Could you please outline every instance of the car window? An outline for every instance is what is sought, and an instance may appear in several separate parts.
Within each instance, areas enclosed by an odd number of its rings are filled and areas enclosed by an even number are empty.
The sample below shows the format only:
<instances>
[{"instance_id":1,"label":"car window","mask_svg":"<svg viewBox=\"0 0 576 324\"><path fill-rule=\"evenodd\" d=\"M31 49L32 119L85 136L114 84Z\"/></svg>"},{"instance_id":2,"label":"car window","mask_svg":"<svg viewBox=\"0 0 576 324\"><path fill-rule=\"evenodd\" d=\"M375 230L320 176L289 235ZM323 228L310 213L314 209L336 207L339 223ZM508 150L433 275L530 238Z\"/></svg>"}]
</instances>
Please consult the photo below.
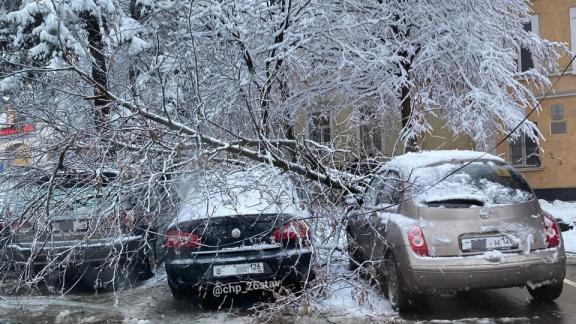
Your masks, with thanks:
<instances>
[{"instance_id":1,"label":"car window","mask_svg":"<svg viewBox=\"0 0 576 324\"><path fill-rule=\"evenodd\" d=\"M377 204L378 200L379 193L381 192L384 187L384 181L383 174L376 174L366 190L364 198L364 203L365 203L369 205L373 205Z\"/></svg>"},{"instance_id":2,"label":"car window","mask_svg":"<svg viewBox=\"0 0 576 324\"><path fill-rule=\"evenodd\" d=\"M377 204L395 204L399 203L401 194L401 186L402 182L398 173L394 171L390 171L386 173L385 179L382 184L383 184L378 193Z\"/></svg>"},{"instance_id":3,"label":"car window","mask_svg":"<svg viewBox=\"0 0 576 324\"><path fill-rule=\"evenodd\" d=\"M110 188L105 184L99 186L95 186L83 184L79 186L75 186L69 183L62 185L54 185L51 194L50 205L52 210L65 209L70 210L82 208L92 208L102 205L107 199L112 198ZM9 212L16 215L26 212L32 212L45 206L48 189L48 183L44 183L37 185L32 185L25 188L19 188L10 193L6 200Z\"/></svg>"},{"instance_id":4,"label":"car window","mask_svg":"<svg viewBox=\"0 0 576 324\"><path fill-rule=\"evenodd\" d=\"M475 162L467 165L463 163L446 163L423 168L415 169L413 173L413 196L417 204L447 206L452 202L463 204L482 206L513 204L529 201L535 198L531 188L523 177L509 165L486 162Z\"/></svg>"},{"instance_id":5,"label":"car window","mask_svg":"<svg viewBox=\"0 0 576 324\"><path fill-rule=\"evenodd\" d=\"M375 176L373 180L370 183L365 193L364 202L372 205L387 204L397 204L400 200L402 182L398 173L394 171L385 171Z\"/></svg>"}]
</instances>

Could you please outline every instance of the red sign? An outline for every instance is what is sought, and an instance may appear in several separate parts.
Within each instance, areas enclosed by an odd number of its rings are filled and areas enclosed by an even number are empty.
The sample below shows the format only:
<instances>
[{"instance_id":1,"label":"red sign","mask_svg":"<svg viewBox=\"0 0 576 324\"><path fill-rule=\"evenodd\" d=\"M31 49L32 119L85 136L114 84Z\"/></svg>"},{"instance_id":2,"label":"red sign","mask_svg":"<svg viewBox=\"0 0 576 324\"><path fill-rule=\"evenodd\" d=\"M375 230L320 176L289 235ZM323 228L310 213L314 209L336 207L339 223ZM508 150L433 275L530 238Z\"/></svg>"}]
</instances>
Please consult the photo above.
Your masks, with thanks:
<instances>
[{"instance_id":1,"label":"red sign","mask_svg":"<svg viewBox=\"0 0 576 324\"><path fill-rule=\"evenodd\" d=\"M33 131L34 131L34 125L32 124L25 124L19 127L18 126L0 129L0 136L7 136L11 135L29 133Z\"/></svg>"}]
</instances>

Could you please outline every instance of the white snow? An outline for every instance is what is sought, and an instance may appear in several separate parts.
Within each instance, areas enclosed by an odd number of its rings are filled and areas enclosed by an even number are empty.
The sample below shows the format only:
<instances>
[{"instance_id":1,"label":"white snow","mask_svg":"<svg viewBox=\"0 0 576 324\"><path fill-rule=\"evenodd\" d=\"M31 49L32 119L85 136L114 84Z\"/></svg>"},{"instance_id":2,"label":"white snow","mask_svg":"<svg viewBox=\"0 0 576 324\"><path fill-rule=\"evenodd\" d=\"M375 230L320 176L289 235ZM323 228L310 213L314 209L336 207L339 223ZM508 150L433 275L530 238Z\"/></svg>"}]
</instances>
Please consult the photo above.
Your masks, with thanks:
<instances>
[{"instance_id":1,"label":"white snow","mask_svg":"<svg viewBox=\"0 0 576 324\"><path fill-rule=\"evenodd\" d=\"M556 200L551 203L544 200L539 200L542 209L550 214L557 219L561 219L568 224L574 224L576 221L576 202L567 202ZM562 232L562 235L566 252L572 253L576 253L576 229L569 230L571 231Z\"/></svg>"},{"instance_id":2,"label":"white snow","mask_svg":"<svg viewBox=\"0 0 576 324\"><path fill-rule=\"evenodd\" d=\"M571 224L576 222L576 202L566 202L558 200L552 201L554 202L549 202L545 200L540 199L539 201L541 208L552 215L556 218L561 219L565 222Z\"/></svg>"},{"instance_id":3,"label":"white snow","mask_svg":"<svg viewBox=\"0 0 576 324\"><path fill-rule=\"evenodd\" d=\"M510 170L506 167L494 165L489 167L486 172L495 173L492 175L487 173L485 176L480 176L473 169L458 171L462 164L452 163L445 163L443 164L423 167L411 170L410 178L414 187L413 193L416 204L422 204L434 202L440 202L453 199L463 199L481 202L483 206L490 206L508 204L515 204L529 201L534 198L533 194L528 191L524 191L517 188L509 187L509 184L517 185ZM485 165L485 162L474 162L468 167L473 167ZM458 173L450 175L453 171Z\"/></svg>"},{"instance_id":4,"label":"white snow","mask_svg":"<svg viewBox=\"0 0 576 324\"><path fill-rule=\"evenodd\" d=\"M21 10L12 12L7 15L7 19L14 22L19 24L23 24L30 23L34 21L34 15L39 14L40 10L36 2L31 2L25 5Z\"/></svg>"},{"instance_id":5,"label":"white snow","mask_svg":"<svg viewBox=\"0 0 576 324\"><path fill-rule=\"evenodd\" d=\"M131 38L130 44L128 49L128 53L133 56L138 54L144 50L150 47L150 43L147 42L138 37L135 36Z\"/></svg>"},{"instance_id":6,"label":"white snow","mask_svg":"<svg viewBox=\"0 0 576 324\"><path fill-rule=\"evenodd\" d=\"M389 303L378 290L361 283L354 283L343 280L332 284L327 287L327 298L318 300L313 306L315 309L315 318L320 314L334 318L342 317L350 319L350 317L368 321L380 318L388 318L396 313L391 308Z\"/></svg>"},{"instance_id":7,"label":"white snow","mask_svg":"<svg viewBox=\"0 0 576 324\"><path fill-rule=\"evenodd\" d=\"M505 262L505 256L502 252L495 250L491 251L488 251L479 256L477 256L487 261L500 263Z\"/></svg>"},{"instance_id":8,"label":"white snow","mask_svg":"<svg viewBox=\"0 0 576 324\"><path fill-rule=\"evenodd\" d=\"M393 169L399 171L404 176L409 176L411 172L415 169L440 163L477 160L475 159L488 160L498 162L504 162L504 160L489 153L483 152L464 150L438 150L436 151L425 151L408 153L394 158L389 162L385 164L384 169Z\"/></svg>"},{"instance_id":9,"label":"white snow","mask_svg":"<svg viewBox=\"0 0 576 324\"><path fill-rule=\"evenodd\" d=\"M270 169L255 168L247 171L237 171L221 175L215 173L191 180L190 187L181 209L173 224L196 219L237 215L286 214L297 216L304 216L303 207L294 188L290 183L289 179Z\"/></svg>"}]
</instances>

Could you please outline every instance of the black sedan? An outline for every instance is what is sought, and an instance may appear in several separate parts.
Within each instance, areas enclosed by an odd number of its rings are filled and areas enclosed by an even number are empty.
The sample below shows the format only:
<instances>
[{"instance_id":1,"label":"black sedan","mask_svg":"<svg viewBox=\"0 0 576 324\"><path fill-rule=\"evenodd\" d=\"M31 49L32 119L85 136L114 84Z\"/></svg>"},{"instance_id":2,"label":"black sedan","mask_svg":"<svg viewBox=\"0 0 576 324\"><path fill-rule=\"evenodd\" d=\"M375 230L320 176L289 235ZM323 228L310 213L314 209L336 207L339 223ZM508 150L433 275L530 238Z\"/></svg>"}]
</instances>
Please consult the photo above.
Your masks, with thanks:
<instances>
[{"instance_id":1,"label":"black sedan","mask_svg":"<svg viewBox=\"0 0 576 324\"><path fill-rule=\"evenodd\" d=\"M206 299L236 298L242 294L276 291L285 288L300 291L313 276L311 269L313 257L308 226L304 220L306 214L292 187L275 172L253 170L232 173L220 178L212 176L193 183L178 215L167 230L165 243L167 251L166 267L169 285L175 299L189 299L194 303L202 302Z\"/></svg>"}]
</instances>

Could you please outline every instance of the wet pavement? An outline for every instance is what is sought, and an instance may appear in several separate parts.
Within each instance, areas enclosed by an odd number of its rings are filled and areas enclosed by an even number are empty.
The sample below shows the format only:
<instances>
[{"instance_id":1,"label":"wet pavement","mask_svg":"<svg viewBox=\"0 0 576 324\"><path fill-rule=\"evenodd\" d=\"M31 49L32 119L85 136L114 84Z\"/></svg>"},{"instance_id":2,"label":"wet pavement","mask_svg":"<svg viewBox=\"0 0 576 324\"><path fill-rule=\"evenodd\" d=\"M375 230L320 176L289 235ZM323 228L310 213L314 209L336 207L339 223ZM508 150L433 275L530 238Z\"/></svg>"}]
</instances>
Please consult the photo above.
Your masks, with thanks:
<instances>
[{"instance_id":1,"label":"wet pavement","mask_svg":"<svg viewBox=\"0 0 576 324\"><path fill-rule=\"evenodd\" d=\"M85 291L77 291L65 296L36 296L0 297L0 323L136 323L140 324L151 323L242 323L251 321L250 307L258 300L243 297L241 307L219 310L206 310L173 300L165 281L165 275L160 272L158 276L147 281L136 287L122 291L97 294ZM434 296L422 298L415 313L378 317L364 316L356 314L332 316L325 314L321 316L305 316L298 319L287 317L281 320L285 323L297 322L310 323L355 323L367 321L384 322L439 322L454 321L458 323L527 323L576 323L576 265L569 265L567 271L567 279L562 296L555 303L545 304L535 304L530 302L530 297L525 289L516 288L474 292L460 293L452 297L442 297Z\"/></svg>"},{"instance_id":2,"label":"wet pavement","mask_svg":"<svg viewBox=\"0 0 576 324\"><path fill-rule=\"evenodd\" d=\"M407 321L420 321L424 322L446 320L455 320L459 323L474 323L478 322L493 323L576 323L576 265L568 265L566 278L561 297L552 303L546 304L532 303L529 293L523 288L516 288L460 293L452 297L445 297L431 296L422 299L417 312L400 316Z\"/></svg>"}]
</instances>

